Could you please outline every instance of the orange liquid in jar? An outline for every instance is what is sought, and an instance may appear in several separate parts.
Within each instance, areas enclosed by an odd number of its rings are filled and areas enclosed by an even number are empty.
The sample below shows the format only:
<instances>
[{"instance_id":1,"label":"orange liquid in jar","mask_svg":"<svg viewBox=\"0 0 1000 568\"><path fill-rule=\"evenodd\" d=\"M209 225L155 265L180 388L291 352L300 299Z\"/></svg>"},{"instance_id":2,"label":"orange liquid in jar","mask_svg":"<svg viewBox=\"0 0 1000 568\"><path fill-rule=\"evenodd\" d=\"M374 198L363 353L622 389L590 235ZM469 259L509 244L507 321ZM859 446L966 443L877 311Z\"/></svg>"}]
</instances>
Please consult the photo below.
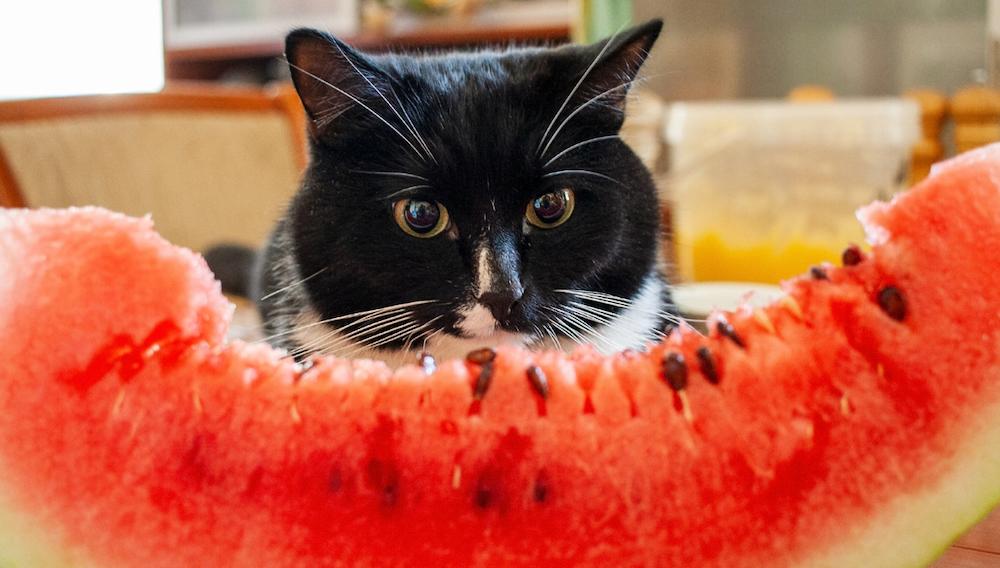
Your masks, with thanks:
<instances>
[{"instance_id":1,"label":"orange liquid in jar","mask_svg":"<svg viewBox=\"0 0 1000 568\"><path fill-rule=\"evenodd\" d=\"M804 237L783 243L761 241L753 242L736 242L725 238L718 232L711 231L701 233L689 239L677 234L678 260L682 278L687 281L729 281L773 283L801 274L812 266L825 262L837 262L843 249L851 242L860 242L860 235L836 243L818 240L810 240Z\"/></svg>"}]
</instances>

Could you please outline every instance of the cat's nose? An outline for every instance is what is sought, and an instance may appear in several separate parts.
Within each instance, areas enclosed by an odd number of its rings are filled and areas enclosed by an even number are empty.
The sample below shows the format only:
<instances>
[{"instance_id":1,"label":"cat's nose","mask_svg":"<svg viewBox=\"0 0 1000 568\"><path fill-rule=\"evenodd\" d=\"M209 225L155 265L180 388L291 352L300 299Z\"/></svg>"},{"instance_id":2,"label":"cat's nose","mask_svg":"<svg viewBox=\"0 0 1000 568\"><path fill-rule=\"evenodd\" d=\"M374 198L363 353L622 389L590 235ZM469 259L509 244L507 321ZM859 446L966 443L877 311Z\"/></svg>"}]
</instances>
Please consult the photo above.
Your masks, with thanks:
<instances>
[{"instance_id":1,"label":"cat's nose","mask_svg":"<svg viewBox=\"0 0 1000 568\"><path fill-rule=\"evenodd\" d=\"M514 307L523 295L523 289L520 285L510 289L506 289L498 291L488 291L481 294L476 300L488 308L492 314L494 318L501 322L508 320Z\"/></svg>"}]
</instances>

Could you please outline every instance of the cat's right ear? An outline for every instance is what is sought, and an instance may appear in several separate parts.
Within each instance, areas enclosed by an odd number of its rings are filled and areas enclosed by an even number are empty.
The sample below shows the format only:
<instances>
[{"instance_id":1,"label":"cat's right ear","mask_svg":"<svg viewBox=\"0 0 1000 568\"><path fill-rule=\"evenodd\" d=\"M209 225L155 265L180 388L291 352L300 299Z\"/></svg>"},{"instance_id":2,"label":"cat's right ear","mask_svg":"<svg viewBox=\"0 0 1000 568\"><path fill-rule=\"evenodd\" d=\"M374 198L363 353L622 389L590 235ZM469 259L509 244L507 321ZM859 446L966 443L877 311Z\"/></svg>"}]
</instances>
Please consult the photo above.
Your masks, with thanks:
<instances>
[{"instance_id":1,"label":"cat's right ear","mask_svg":"<svg viewBox=\"0 0 1000 568\"><path fill-rule=\"evenodd\" d=\"M386 75L364 56L327 33L311 29L301 28L293 31L286 36L285 55L288 62L293 83L310 121L310 132L315 136L320 135L325 128L345 112L389 90L389 81Z\"/></svg>"}]
</instances>

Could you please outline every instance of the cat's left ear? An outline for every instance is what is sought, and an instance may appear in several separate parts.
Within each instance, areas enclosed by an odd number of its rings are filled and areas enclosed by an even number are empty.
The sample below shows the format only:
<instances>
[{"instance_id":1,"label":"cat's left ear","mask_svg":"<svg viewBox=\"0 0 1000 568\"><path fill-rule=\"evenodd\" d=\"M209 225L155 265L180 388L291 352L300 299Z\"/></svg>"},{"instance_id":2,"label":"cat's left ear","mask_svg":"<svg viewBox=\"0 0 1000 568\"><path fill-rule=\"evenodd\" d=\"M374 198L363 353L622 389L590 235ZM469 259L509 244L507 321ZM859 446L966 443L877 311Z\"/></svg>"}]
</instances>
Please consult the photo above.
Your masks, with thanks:
<instances>
[{"instance_id":1,"label":"cat's left ear","mask_svg":"<svg viewBox=\"0 0 1000 568\"><path fill-rule=\"evenodd\" d=\"M286 38L285 55L288 62L293 83L310 120L310 132L317 137L340 116L372 101L390 89L389 78L378 67L362 54L330 35L316 30L302 28L292 31Z\"/></svg>"},{"instance_id":2,"label":"cat's left ear","mask_svg":"<svg viewBox=\"0 0 1000 568\"><path fill-rule=\"evenodd\" d=\"M611 107L623 113L628 92L636 78L640 68L648 56L662 29L663 23L661 19L655 19L640 25L624 30L607 39L585 47L581 62L588 64L581 85L581 94L588 99L592 98L603 107Z\"/></svg>"}]
</instances>

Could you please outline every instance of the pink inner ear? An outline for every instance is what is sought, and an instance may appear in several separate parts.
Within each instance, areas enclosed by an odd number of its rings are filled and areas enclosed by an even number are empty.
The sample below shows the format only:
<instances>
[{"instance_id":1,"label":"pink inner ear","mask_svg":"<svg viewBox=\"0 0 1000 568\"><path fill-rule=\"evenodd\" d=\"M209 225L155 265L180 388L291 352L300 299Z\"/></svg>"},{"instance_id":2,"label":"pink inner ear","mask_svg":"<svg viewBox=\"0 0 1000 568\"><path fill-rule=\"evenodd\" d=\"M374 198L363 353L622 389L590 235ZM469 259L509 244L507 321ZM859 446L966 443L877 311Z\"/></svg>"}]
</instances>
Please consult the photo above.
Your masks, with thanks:
<instances>
[{"instance_id":1,"label":"pink inner ear","mask_svg":"<svg viewBox=\"0 0 1000 568\"><path fill-rule=\"evenodd\" d=\"M378 98L379 92L388 89L388 83L372 63L363 56L329 35L309 30L297 30L289 35L286 42L286 54L294 84L305 109L314 122L313 126L319 129L362 101Z\"/></svg>"}]
</instances>

